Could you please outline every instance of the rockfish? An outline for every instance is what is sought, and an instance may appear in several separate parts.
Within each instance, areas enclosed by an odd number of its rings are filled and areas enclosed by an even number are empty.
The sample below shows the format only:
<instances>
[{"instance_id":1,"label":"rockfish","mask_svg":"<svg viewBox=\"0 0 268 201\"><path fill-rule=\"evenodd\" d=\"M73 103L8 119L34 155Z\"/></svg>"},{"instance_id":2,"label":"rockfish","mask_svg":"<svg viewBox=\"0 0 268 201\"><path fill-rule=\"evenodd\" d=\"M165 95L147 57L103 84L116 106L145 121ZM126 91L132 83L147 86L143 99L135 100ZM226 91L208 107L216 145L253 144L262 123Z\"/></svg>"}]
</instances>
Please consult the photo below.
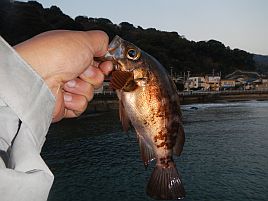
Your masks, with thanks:
<instances>
[{"instance_id":1,"label":"rockfish","mask_svg":"<svg viewBox=\"0 0 268 201\"><path fill-rule=\"evenodd\" d=\"M141 157L146 168L152 160L156 159L156 165L150 178L147 187L147 194L153 198L158 199L181 199L185 197L185 191L175 164L173 158L173 154L180 155L183 149L185 138L179 101L179 97L177 93L176 87L164 68L156 59L140 49L133 44L117 36L111 41L105 59L114 61L115 69L112 74L111 85L116 91L120 102L119 109L120 117L124 130L128 130L130 122L135 129L141 152Z\"/></svg>"}]
</instances>

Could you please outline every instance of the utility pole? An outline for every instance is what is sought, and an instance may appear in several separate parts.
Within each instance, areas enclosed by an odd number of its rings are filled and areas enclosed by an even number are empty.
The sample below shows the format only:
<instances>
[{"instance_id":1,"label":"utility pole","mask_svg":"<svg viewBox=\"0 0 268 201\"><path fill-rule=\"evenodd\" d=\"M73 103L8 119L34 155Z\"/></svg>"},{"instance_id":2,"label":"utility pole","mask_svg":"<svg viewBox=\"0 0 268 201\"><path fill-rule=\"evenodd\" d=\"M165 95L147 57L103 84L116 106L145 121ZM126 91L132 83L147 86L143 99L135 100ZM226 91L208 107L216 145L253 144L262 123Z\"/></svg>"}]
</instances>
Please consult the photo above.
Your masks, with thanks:
<instances>
[{"instance_id":1,"label":"utility pole","mask_svg":"<svg viewBox=\"0 0 268 201\"><path fill-rule=\"evenodd\" d=\"M170 75L173 80L173 68L174 67L170 66Z\"/></svg>"},{"instance_id":2,"label":"utility pole","mask_svg":"<svg viewBox=\"0 0 268 201\"><path fill-rule=\"evenodd\" d=\"M187 79L189 79L190 75L190 71L187 71Z\"/></svg>"}]
</instances>

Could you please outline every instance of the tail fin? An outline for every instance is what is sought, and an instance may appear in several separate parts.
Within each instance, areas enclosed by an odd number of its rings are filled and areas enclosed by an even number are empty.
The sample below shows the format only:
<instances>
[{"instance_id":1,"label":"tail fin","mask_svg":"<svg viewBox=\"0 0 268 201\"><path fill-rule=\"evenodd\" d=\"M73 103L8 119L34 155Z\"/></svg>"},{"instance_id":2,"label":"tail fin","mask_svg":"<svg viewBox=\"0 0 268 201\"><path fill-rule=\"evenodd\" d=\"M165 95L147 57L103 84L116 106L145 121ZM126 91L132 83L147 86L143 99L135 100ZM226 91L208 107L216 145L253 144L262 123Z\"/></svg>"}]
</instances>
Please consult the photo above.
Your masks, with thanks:
<instances>
[{"instance_id":1,"label":"tail fin","mask_svg":"<svg viewBox=\"0 0 268 201\"><path fill-rule=\"evenodd\" d=\"M169 167L167 168L159 166L156 166L152 174L148 184L147 187L147 195L155 199L162 200L168 200L183 199L185 196L185 191L178 172L175 166Z\"/></svg>"}]
</instances>

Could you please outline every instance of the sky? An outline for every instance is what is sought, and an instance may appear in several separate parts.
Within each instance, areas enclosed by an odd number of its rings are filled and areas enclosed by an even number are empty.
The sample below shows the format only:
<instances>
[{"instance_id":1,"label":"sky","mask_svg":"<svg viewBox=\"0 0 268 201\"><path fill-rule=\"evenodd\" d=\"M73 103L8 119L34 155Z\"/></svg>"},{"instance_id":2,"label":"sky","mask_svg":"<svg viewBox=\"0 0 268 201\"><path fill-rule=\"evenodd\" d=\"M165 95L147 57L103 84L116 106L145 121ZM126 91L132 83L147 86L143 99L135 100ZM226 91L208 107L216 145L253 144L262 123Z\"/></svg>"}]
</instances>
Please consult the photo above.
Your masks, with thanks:
<instances>
[{"instance_id":1,"label":"sky","mask_svg":"<svg viewBox=\"0 0 268 201\"><path fill-rule=\"evenodd\" d=\"M232 49L237 48L256 54L268 55L268 0L129 0L62 0L37 0L45 7L49 7L52 5L56 5L66 14L73 18L79 15L91 17L100 17L110 19L113 23L118 24L122 22L128 22L136 26L140 26L144 28L155 28L164 31L175 31L189 40L198 41L206 41L212 39L217 40L228 46Z\"/></svg>"}]
</instances>

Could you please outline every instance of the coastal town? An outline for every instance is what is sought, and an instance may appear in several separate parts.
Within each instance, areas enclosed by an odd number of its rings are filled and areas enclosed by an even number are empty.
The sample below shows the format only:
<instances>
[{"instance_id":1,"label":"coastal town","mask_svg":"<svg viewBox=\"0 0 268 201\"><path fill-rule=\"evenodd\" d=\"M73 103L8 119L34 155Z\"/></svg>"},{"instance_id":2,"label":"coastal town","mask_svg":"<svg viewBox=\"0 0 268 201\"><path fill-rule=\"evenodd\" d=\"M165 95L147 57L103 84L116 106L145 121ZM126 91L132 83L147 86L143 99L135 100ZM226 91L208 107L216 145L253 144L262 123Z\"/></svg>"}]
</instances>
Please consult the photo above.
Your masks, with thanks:
<instances>
[{"instance_id":1,"label":"coastal town","mask_svg":"<svg viewBox=\"0 0 268 201\"><path fill-rule=\"evenodd\" d=\"M260 74L256 72L252 72L237 70L230 74L223 77L220 73L216 74L216 73L201 75L191 75L190 71L182 73L173 73L171 69L170 74L172 79L176 85L179 92L208 92L231 91L244 91L255 90L259 91L263 90L264 91L268 91L268 76ZM97 94L101 93L105 94L109 93L113 93L113 90L109 86L110 80L106 79L102 87L94 92Z\"/></svg>"},{"instance_id":2,"label":"coastal town","mask_svg":"<svg viewBox=\"0 0 268 201\"><path fill-rule=\"evenodd\" d=\"M202 76L187 76L187 78L183 80L183 90L186 91L214 91L237 90L267 90L268 88L268 76L262 75L256 72L249 72L238 70L224 77L221 76L221 74L209 74ZM182 78L180 78L172 77L175 82L175 83L179 83Z\"/></svg>"},{"instance_id":3,"label":"coastal town","mask_svg":"<svg viewBox=\"0 0 268 201\"><path fill-rule=\"evenodd\" d=\"M252 72L239 70L225 76L222 76L221 73L216 73L200 75L191 75L191 71L180 73L173 73L172 70L169 73L177 88L180 99L180 103L184 105L202 103L217 103L239 101L257 101L268 100L268 76L256 72ZM112 109L118 109L118 99L114 90L110 86L110 79L106 79L102 87L95 92L94 100L90 103L88 108L88 112L93 112L106 111Z\"/></svg>"}]
</instances>

